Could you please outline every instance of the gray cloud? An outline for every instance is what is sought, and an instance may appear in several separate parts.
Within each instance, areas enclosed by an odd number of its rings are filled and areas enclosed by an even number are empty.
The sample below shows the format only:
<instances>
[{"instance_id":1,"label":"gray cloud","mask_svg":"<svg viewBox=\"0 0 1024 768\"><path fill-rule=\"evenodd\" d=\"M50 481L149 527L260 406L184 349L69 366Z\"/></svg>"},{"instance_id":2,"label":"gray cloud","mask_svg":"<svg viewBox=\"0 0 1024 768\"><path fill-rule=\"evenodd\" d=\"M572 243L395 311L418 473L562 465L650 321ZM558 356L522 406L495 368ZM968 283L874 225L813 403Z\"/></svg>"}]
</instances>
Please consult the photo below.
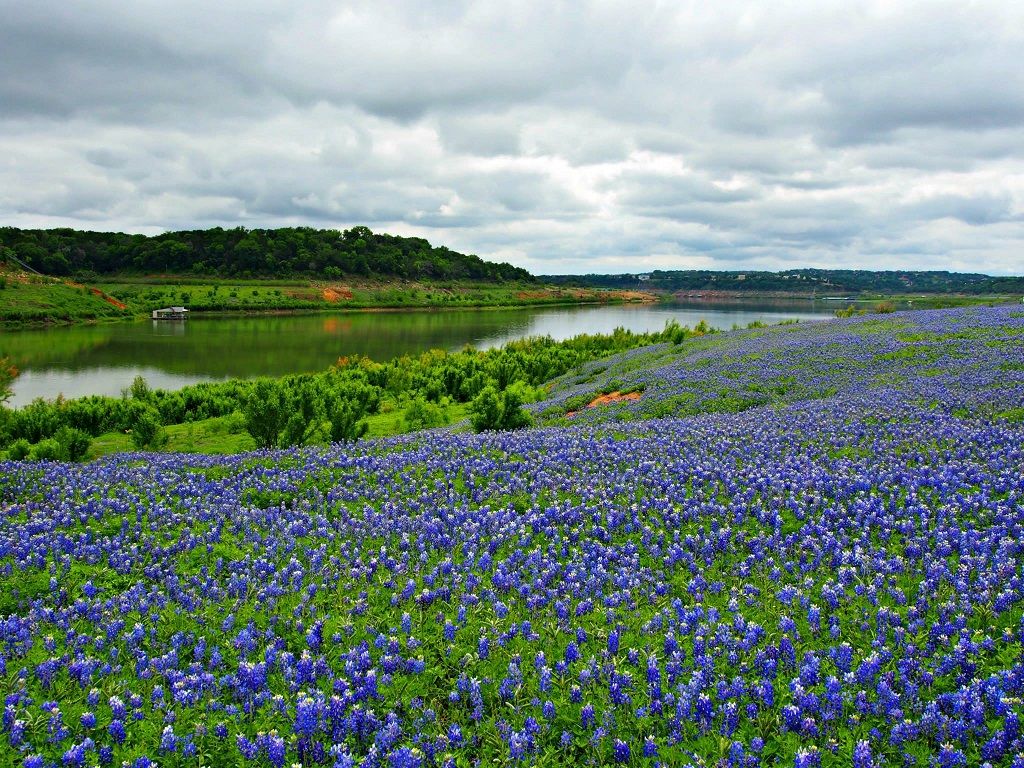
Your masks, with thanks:
<instances>
[{"instance_id":1,"label":"gray cloud","mask_svg":"<svg viewBox=\"0 0 1024 768\"><path fill-rule=\"evenodd\" d=\"M787 268L795 265L1024 271L1024 67L1024 11L1009 3L806 3L779 7L750 2L698 5L600 1L571 4L410 0L290 3L279 0L218 3L100 0L83 2L0 0L0 223L24 226L80 226L146 232L205 226L356 225L423 236L458 249L512 261L539 272L635 271L657 267Z\"/></svg>"}]
</instances>

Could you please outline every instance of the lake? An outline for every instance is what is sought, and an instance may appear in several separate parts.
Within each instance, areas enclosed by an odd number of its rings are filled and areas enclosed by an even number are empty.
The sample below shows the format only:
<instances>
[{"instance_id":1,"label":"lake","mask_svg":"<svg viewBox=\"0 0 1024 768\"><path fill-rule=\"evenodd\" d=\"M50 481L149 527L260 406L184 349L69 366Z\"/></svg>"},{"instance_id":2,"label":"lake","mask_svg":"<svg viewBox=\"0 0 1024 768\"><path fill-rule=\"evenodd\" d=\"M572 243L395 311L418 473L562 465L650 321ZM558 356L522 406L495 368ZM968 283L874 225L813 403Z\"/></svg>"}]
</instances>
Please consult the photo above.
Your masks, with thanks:
<instances>
[{"instance_id":1,"label":"lake","mask_svg":"<svg viewBox=\"0 0 1024 768\"><path fill-rule=\"evenodd\" d=\"M659 304L482 310L382 312L224 316L195 316L185 322L147 321L0 332L0 357L10 357L22 373L15 381L10 406L19 407L37 397L117 395L139 374L154 388L172 389L202 381L324 370L344 355L364 355L380 361L433 348L456 350L468 344L484 349L528 336L549 335L559 340L583 333L607 333L620 326L638 332L661 330L671 318L691 327L704 319L715 328L726 329L758 320L772 324L788 319L810 320L831 317L836 304L809 300L792 302L680 302Z\"/></svg>"}]
</instances>

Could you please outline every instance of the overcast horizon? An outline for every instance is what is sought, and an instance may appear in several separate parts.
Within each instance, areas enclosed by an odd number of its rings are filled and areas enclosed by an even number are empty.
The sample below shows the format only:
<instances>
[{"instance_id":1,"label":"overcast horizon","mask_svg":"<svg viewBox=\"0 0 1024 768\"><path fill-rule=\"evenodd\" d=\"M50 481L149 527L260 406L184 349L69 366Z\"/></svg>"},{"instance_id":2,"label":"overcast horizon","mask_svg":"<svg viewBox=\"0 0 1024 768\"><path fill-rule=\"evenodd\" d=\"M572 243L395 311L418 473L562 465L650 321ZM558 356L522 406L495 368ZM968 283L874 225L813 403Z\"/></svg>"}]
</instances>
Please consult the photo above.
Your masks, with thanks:
<instances>
[{"instance_id":1,"label":"overcast horizon","mask_svg":"<svg viewBox=\"0 0 1024 768\"><path fill-rule=\"evenodd\" d=\"M1000 274L1024 272L1024 3L731 3L704 5L651 2L547 3L415 2L224 2L0 2L0 226L81 228L145 233L224 226L345 228L362 225L524 267L537 274L643 272L655 269L779 270L796 268L929 269Z\"/></svg>"}]
</instances>

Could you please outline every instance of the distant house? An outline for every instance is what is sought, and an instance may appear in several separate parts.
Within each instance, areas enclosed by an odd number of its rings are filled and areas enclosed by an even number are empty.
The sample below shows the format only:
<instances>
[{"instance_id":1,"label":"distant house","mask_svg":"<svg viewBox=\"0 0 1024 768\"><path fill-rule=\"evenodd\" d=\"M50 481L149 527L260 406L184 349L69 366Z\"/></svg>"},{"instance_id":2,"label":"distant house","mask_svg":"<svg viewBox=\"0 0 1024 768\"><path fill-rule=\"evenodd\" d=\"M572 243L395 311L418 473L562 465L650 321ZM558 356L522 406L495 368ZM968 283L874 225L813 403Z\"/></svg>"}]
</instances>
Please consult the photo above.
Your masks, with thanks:
<instances>
[{"instance_id":1,"label":"distant house","mask_svg":"<svg viewBox=\"0 0 1024 768\"><path fill-rule=\"evenodd\" d=\"M645 282L650 280L652 275L648 274L639 274L638 276L637 274L637 279L642 282Z\"/></svg>"},{"instance_id":2,"label":"distant house","mask_svg":"<svg viewBox=\"0 0 1024 768\"><path fill-rule=\"evenodd\" d=\"M177 306L167 308L157 309L152 312L152 319L157 320L183 320L187 319L189 310L184 307Z\"/></svg>"}]
</instances>

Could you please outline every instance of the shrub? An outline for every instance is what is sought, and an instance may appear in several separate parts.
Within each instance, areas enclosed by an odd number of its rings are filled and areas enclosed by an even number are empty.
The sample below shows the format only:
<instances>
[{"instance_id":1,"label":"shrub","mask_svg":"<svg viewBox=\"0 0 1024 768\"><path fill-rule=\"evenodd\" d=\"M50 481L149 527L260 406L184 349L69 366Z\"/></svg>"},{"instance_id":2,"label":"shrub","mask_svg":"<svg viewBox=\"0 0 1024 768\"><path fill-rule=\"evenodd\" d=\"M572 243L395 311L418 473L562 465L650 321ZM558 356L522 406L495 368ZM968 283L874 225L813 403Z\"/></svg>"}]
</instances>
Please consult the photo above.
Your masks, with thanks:
<instances>
[{"instance_id":1,"label":"shrub","mask_svg":"<svg viewBox=\"0 0 1024 768\"><path fill-rule=\"evenodd\" d=\"M487 386L471 401L469 408L473 429L477 432L489 430L498 430L502 421L502 410L501 403L498 393L492 386Z\"/></svg>"},{"instance_id":2,"label":"shrub","mask_svg":"<svg viewBox=\"0 0 1024 768\"><path fill-rule=\"evenodd\" d=\"M883 301L876 305L874 310L876 314L886 314L895 312L895 307L891 301Z\"/></svg>"},{"instance_id":3,"label":"shrub","mask_svg":"<svg viewBox=\"0 0 1024 768\"><path fill-rule=\"evenodd\" d=\"M29 457L34 461L47 460L57 461L63 459L63 452L59 443L54 438L48 438L37 443L32 449Z\"/></svg>"},{"instance_id":4,"label":"shrub","mask_svg":"<svg viewBox=\"0 0 1024 768\"><path fill-rule=\"evenodd\" d=\"M415 430L431 428L441 426L447 423L447 419L444 409L433 403L421 397L415 397L407 408L403 416L403 421L407 430Z\"/></svg>"},{"instance_id":5,"label":"shrub","mask_svg":"<svg viewBox=\"0 0 1024 768\"><path fill-rule=\"evenodd\" d=\"M366 414L359 403L353 400L341 397L333 397L327 403L327 413L330 423L330 438L332 442L349 442L357 440L366 434L368 427L367 422L359 420Z\"/></svg>"},{"instance_id":6,"label":"shrub","mask_svg":"<svg viewBox=\"0 0 1024 768\"><path fill-rule=\"evenodd\" d=\"M145 400L149 398L151 390L145 378L138 374L133 380L129 388L129 391L132 398L138 400Z\"/></svg>"},{"instance_id":7,"label":"shrub","mask_svg":"<svg viewBox=\"0 0 1024 768\"><path fill-rule=\"evenodd\" d=\"M255 383L246 401L243 412L245 417L245 428L253 438L259 448L270 448L276 446L287 419L285 398L282 389L273 381L262 379Z\"/></svg>"},{"instance_id":8,"label":"shrub","mask_svg":"<svg viewBox=\"0 0 1024 768\"><path fill-rule=\"evenodd\" d=\"M522 407L522 397L516 388L508 389L500 393L491 386L486 386L470 404L471 424L476 432L492 430L500 431L511 430L531 425L532 421L531 417Z\"/></svg>"},{"instance_id":9,"label":"shrub","mask_svg":"<svg viewBox=\"0 0 1024 768\"><path fill-rule=\"evenodd\" d=\"M131 439L137 449L150 448L159 448L167 442L166 432L162 427L159 414L154 407L146 407L140 411L135 418L131 427Z\"/></svg>"},{"instance_id":10,"label":"shrub","mask_svg":"<svg viewBox=\"0 0 1024 768\"><path fill-rule=\"evenodd\" d=\"M12 460L23 460L29 456L31 452L31 445L26 439L20 438L12 443L7 449L8 457Z\"/></svg>"},{"instance_id":11,"label":"shrub","mask_svg":"<svg viewBox=\"0 0 1024 768\"><path fill-rule=\"evenodd\" d=\"M285 422L279 441L280 446L303 445L315 438L321 427L325 411L324 394L318 380L304 378L296 385L290 388L287 394L289 416Z\"/></svg>"},{"instance_id":12,"label":"shrub","mask_svg":"<svg viewBox=\"0 0 1024 768\"><path fill-rule=\"evenodd\" d=\"M90 446L91 438L86 432L72 427L62 426L55 434L53 438L61 447L64 459L75 462L80 461L85 458Z\"/></svg>"}]
</instances>

